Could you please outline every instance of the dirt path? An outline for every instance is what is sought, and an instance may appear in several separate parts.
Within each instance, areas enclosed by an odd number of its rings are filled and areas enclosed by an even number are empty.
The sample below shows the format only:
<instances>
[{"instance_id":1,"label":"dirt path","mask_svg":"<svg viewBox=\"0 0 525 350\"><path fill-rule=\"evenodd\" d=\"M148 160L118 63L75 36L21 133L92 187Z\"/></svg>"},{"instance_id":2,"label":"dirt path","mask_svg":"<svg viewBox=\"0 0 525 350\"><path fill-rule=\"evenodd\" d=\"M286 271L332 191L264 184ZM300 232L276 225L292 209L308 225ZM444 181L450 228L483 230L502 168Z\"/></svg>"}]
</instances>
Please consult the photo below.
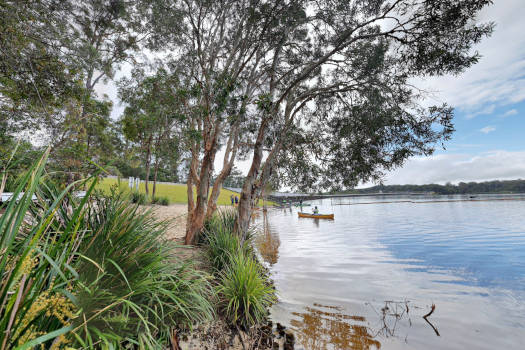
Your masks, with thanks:
<instances>
[{"instance_id":1,"label":"dirt path","mask_svg":"<svg viewBox=\"0 0 525 350\"><path fill-rule=\"evenodd\" d=\"M178 243L183 241L185 235L187 214L187 204L173 204L168 206L152 205L153 211L156 217L161 220L168 220L170 223L167 232L166 239L174 241Z\"/></svg>"}]
</instances>

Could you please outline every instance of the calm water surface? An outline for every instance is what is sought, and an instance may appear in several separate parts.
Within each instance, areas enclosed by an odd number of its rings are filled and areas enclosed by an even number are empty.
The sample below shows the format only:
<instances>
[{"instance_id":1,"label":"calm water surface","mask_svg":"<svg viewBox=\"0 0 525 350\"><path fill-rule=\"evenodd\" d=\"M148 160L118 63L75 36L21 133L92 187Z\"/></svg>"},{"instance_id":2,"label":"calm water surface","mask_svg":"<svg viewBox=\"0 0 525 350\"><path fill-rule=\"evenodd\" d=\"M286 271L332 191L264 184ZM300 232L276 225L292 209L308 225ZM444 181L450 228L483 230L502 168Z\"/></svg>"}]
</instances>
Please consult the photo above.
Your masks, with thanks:
<instances>
[{"instance_id":1,"label":"calm water surface","mask_svg":"<svg viewBox=\"0 0 525 350\"><path fill-rule=\"evenodd\" d=\"M298 348L314 349L525 349L525 200L493 200L507 197L477 196L474 201L459 201L469 197L365 197L315 201L322 213L335 213L334 221L298 218L296 208L281 210L273 209L257 220L262 229L256 241L258 250L270 269L279 294L279 303L272 308L272 319L295 330ZM436 310L426 320L422 317L430 312L433 304ZM311 207L305 207L303 211L311 211Z\"/></svg>"}]
</instances>

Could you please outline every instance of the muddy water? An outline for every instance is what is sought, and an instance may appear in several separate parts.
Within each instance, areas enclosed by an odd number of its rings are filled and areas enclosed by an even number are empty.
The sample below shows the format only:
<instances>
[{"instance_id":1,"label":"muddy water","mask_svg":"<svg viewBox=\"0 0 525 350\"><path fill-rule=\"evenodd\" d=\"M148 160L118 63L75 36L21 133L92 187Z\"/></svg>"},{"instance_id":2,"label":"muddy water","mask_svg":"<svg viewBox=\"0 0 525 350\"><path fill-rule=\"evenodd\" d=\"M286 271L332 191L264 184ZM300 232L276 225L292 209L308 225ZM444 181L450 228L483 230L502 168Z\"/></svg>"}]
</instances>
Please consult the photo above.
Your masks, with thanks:
<instances>
[{"instance_id":1,"label":"muddy water","mask_svg":"<svg viewBox=\"0 0 525 350\"><path fill-rule=\"evenodd\" d=\"M257 220L261 229L256 244L262 258L269 266L279 294L279 303L272 308L272 319L294 329L298 348L314 349L524 349L525 339L525 201L495 196L478 196L471 201L462 201L470 197L451 197L372 197L316 201L321 213L335 213L334 221L298 218L297 209L269 210L268 215ZM303 211L311 211L311 207L305 207Z\"/></svg>"}]
</instances>

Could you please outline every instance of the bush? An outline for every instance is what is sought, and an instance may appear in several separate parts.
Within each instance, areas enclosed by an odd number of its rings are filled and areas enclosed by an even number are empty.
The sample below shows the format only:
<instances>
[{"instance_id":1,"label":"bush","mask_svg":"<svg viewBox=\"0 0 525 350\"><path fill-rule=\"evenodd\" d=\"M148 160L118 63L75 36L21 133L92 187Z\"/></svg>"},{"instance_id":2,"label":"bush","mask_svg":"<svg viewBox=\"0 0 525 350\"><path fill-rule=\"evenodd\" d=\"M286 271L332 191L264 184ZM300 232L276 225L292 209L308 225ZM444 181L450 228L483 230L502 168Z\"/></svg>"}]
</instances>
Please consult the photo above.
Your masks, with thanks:
<instances>
[{"instance_id":1,"label":"bush","mask_svg":"<svg viewBox=\"0 0 525 350\"><path fill-rule=\"evenodd\" d=\"M218 210L209 220L207 220L204 226L205 231L225 230L233 233L235 230L235 223L237 218L238 212L235 210L227 209L222 210Z\"/></svg>"},{"instance_id":2,"label":"bush","mask_svg":"<svg viewBox=\"0 0 525 350\"><path fill-rule=\"evenodd\" d=\"M237 211L223 210L214 215L205 225L205 240L210 261L218 278L218 291L220 298L220 306L229 321L242 326L247 327L263 322L267 315L268 309L276 300L275 291L269 283L262 267L255 257L252 246L252 234L247 234L245 239L240 238L234 231Z\"/></svg>"},{"instance_id":3,"label":"bush","mask_svg":"<svg viewBox=\"0 0 525 350\"><path fill-rule=\"evenodd\" d=\"M131 194L130 198L132 203L135 203L139 205L143 205L147 203L147 198L145 194L137 191L133 191Z\"/></svg>"},{"instance_id":4,"label":"bush","mask_svg":"<svg viewBox=\"0 0 525 350\"><path fill-rule=\"evenodd\" d=\"M78 311L72 291L77 275L73 265L77 244L83 232L83 228L72 225L57 225L55 212L63 207L66 200L73 200L68 194L68 190L60 191L55 199L48 202L43 200L40 206L33 203L33 195L37 193L43 174L47 152L39 161L35 163L21 179L14 191L13 200L3 207L4 211L0 218L0 342L5 349L10 349L25 345L28 349L40 345L48 349L55 340L57 347L70 341L64 336L73 329L71 322ZM77 208L70 214L78 218L81 216L81 209ZM38 219L32 216L33 211L39 213ZM55 227L60 227L60 231L56 232Z\"/></svg>"},{"instance_id":5,"label":"bush","mask_svg":"<svg viewBox=\"0 0 525 350\"><path fill-rule=\"evenodd\" d=\"M0 342L7 349L23 346L27 349L41 345L45 348L69 346L87 348L129 348L164 349L168 343L169 333L174 327L191 327L192 323L211 318L214 310L210 302L214 294L207 275L195 270L190 262L184 264L178 261L171 246L161 241L166 225L155 221L150 212L140 212L137 205L130 205L123 195L115 192L105 198L90 196L97 181L90 179L86 198L80 199L70 195L70 186L63 191L42 177L45 157L34 165L22 180L15 192L15 199L24 190L24 195L17 201L11 201L4 207L5 211L0 217L0 326ZM34 193L39 201L35 204L32 199Z\"/></svg>"},{"instance_id":6,"label":"bush","mask_svg":"<svg viewBox=\"0 0 525 350\"><path fill-rule=\"evenodd\" d=\"M153 197L151 201L152 204L156 204L160 205L167 206L170 204L169 198L167 197Z\"/></svg>"},{"instance_id":7,"label":"bush","mask_svg":"<svg viewBox=\"0 0 525 350\"><path fill-rule=\"evenodd\" d=\"M221 273L220 277L218 290L222 307L228 320L233 323L238 324L247 328L255 324L263 322L267 316L269 307L276 301L275 291L267 282L261 265L257 262L253 256L240 252L232 257L230 262Z\"/></svg>"},{"instance_id":8,"label":"bush","mask_svg":"<svg viewBox=\"0 0 525 350\"><path fill-rule=\"evenodd\" d=\"M138 335L149 343L148 348L161 347L162 341L168 339L170 329L176 326L183 328L190 327L192 323L209 319L213 316L213 307L210 302L213 292L206 275L193 268L191 263L181 264L174 255L172 247L168 242L164 242L160 239L165 233L166 224L156 222L150 212L139 212L137 206L131 206L118 194L103 200L96 200L90 208L88 228L94 234L88 235L79 249L84 258L80 264L81 274L80 279L82 284L89 287L80 291L78 298L82 309L88 319L96 314L106 306L120 300L124 302L97 316L92 328L84 337L101 339L106 342L116 338L120 342L134 343L134 336Z\"/></svg>"},{"instance_id":9,"label":"bush","mask_svg":"<svg viewBox=\"0 0 525 350\"><path fill-rule=\"evenodd\" d=\"M242 246L237 236L222 228L206 233L208 257L216 273L221 271L230 264L231 258L237 255L242 251L247 251L251 249L248 243L243 245Z\"/></svg>"},{"instance_id":10,"label":"bush","mask_svg":"<svg viewBox=\"0 0 525 350\"><path fill-rule=\"evenodd\" d=\"M222 210L213 215L211 219L206 222L204 232L204 240L207 246L208 257L215 271L219 272L227 266L232 257L237 255L241 252L248 254L253 254L251 238L245 239L242 243L238 236L234 232L234 228L237 212L232 210Z\"/></svg>"}]
</instances>

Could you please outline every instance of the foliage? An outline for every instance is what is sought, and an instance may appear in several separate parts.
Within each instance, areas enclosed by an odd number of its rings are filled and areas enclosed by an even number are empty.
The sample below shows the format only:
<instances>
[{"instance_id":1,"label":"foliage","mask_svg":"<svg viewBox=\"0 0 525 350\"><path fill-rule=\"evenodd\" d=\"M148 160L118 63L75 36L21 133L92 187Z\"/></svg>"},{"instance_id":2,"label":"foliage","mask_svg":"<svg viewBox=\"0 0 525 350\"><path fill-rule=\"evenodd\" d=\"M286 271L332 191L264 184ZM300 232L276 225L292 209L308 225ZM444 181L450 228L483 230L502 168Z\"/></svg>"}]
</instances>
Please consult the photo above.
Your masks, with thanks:
<instances>
[{"instance_id":1,"label":"foliage","mask_svg":"<svg viewBox=\"0 0 525 350\"><path fill-rule=\"evenodd\" d=\"M160 205L167 206L170 204L169 198L167 197L153 197L151 201L152 204L156 204Z\"/></svg>"},{"instance_id":2,"label":"foliage","mask_svg":"<svg viewBox=\"0 0 525 350\"><path fill-rule=\"evenodd\" d=\"M134 343L137 336L148 344L147 348L161 348L166 342L172 327L191 327L192 323L209 319L213 314L213 308L209 301L212 297L212 291L205 275L194 269L191 262L179 263L173 252L173 246L162 240L167 224L156 222L150 212L139 212L137 206L130 206L122 194L115 194L108 198L99 198L94 201L87 216L87 225L93 234L87 236L79 248L82 258L79 263L80 282L84 287L78 293L79 306L87 319L94 317L88 328L84 338L100 339L115 344L122 343ZM105 307L120 300L126 300L106 312L100 313Z\"/></svg>"},{"instance_id":3,"label":"foliage","mask_svg":"<svg viewBox=\"0 0 525 350\"><path fill-rule=\"evenodd\" d=\"M205 229L214 232L218 231L233 232L235 231L235 222L237 218L237 212L233 210L229 209L224 209L216 212L210 219L205 222Z\"/></svg>"},{"instance_id":4,"label":"foliage","mask_svg":"<svg viewBox=\"0 0 525 350\"><path fill-rule=\"evenodd\" d=\"M178 125L184 118L184 114L178 113L177 111L181 102L177 97L177 91L179 82L177 76L169 74L165 69L158 69L154 75L148 75L141 69L134 69L131 79L125 78L119 81L119 96L127 105L120 121L123 134L127 140L136 144L136 149L145 166L145 177L149 182L150 176L150 167L154 165L154 181L156 182L158 170L164 164L176 168L178 164L179 150L179 140L177 135ZM149 194L149 188L146 182L146 193Z\"/></svg>"},{"instance_id":5,"label":"foliage","mask_svg":"<svg viewBox=\"0 0 525 350\"><path fill-rule=\"evenodd\" d=\"M229 321L242 326L247 327L262 322L267 315L269 306L276 301L275 292L269 283L262 267L255 257L251 238L241 241L240 237L234 231L237 213L233 210L220 210L214 214L212 218L205 223L205 243L209 259L218 278L218 291L220 298L220 305Z\"/></svg>"},{"instance_id":6,"label":"foliage","mask_svg":"<svg viewBox=\"0 0 525 350\"><path fill-rule=\"evenodd\" d=\"M525 180L508 180L504 181L490 181L477 183L475 182L459 182L456 186L449 183L445 185L434 184L418 185L380 185L362 189L353 190L352 192L363 193L376 193L381 191L385 193L390 193L395 192L399 193L408 192L424 192L428 193L433 192L437 194L462 194L485 193L525 193Z\"/></svg>"},{"instance_id":7,"label":"foliage","mask_svg":"<svg viewBox=\"0 0 525 350\"><path fill-rule=\"evenodd\" d=\"M55 1L48 0L20 1L7 0L0 3L0 71L0 140L7 135L15 135L19 132L31 129L41 129L43 123L55 116L54 112L62 107L63 103L69 99L80 95L79 77L77 69L64 53L63 48L56 43L63 43L66 38L67 27L64 22L63 14L56 6Z\"/></svg>"},{"instance_id":8,"label":"foliage","mask_svg":"<svg viewBox=\"0 0 525 350\"><path fill-rule=\"evenodd\" d=\"M150 212L143 212L126 200L124 195L114 192L108 197L100 198L91 194L97 183L89 179L87 196L79 199L70 192L74 185L62 189L43 177L45 157L30 168L15 191L15 199L8 202L0 219L0 326L0 350L21 346L26 349L41 344L47 348L56 349L66 346L93 348L97 347L121 349L132 347L143 349L164 349L171 329L175 327L191 327L193 322L209 319L214 312L209 300L213 299L213 291L206 276L192 267L191 261L179 262L171 244L162 241L166 224L156 222Z\"/></svg>"},{"instance_id":9,"label":"foliage","mask_svg":"<svg viewBox=\"0 0 525 350\"><path fill-rule=\"evenodd\" d=\"M209 259L215 271L220 272L230 265L232 258L240 254L249 254L253 253L250 240L241 243L237 235L233 234L233 231L227 229L223 226L215 226L205 231L205 240Z\"/></svg>"},{"instance_id":10,"label":"foliage","mask_svg":"<svg viewBox=\"0 0 525 350\"><path fill-rule=\"evenodd\" d=\"M57 232L51 229L55 210L61 206L67 194L67 190L60 192L56 199L48 203L43 201L39 221L26 221L33 203L33 195L37 192L44 168L45 156L29 169L14 192L14 198L20 199L9 201L0 219L0 350L9 349L26 344L27 347L45 343L49 347L54 338L59 344L70 342L72 338L66 339L64 335L73 329L72 321L77 315L78 309L75 304L76 300L72 292L78 273L74 270L72 258L76 252L83 230L77 226L68 226ZM77 217L81 215L83 208L79 207L71 214Z\"/></svg>"},{"instance_id":11,"label":"foliage","mask_svg":"<svg viewBox=\"0 0 525 350\"><path fill-rule=\"evenodd\" d=\"M244 178L245 178L241 171L236 168L233 168L230 173L224 180L223 185L224 187L237 188L242 188L244 182Z\"/></svg>"},{"instance_id":12,"label":"foliage","mask_svg":"<svg viewBox=\"0 0 525 350\"><path fill-rule=\"evenodd\" d=\"M146 194L136 191L132 191L130 197L132 203L135 203L139 205L145 205L147 202L147 198Z\"/></svg>"},{"instance_id":13,"label":"foliage","mask_svg":"<svg viewBox=\"0 0 525 350\"><path fill-rule=\"evenodd\" d=\"M269 307L276 301L275 292L272 286L268 284L261 266L254 257L238 250L237 254L233 255L229 263L221 273L218 290L221 302L227 317L233 323L248 327L258 323L262 323L268 313Z\"/></svg>"}]
</instances>

